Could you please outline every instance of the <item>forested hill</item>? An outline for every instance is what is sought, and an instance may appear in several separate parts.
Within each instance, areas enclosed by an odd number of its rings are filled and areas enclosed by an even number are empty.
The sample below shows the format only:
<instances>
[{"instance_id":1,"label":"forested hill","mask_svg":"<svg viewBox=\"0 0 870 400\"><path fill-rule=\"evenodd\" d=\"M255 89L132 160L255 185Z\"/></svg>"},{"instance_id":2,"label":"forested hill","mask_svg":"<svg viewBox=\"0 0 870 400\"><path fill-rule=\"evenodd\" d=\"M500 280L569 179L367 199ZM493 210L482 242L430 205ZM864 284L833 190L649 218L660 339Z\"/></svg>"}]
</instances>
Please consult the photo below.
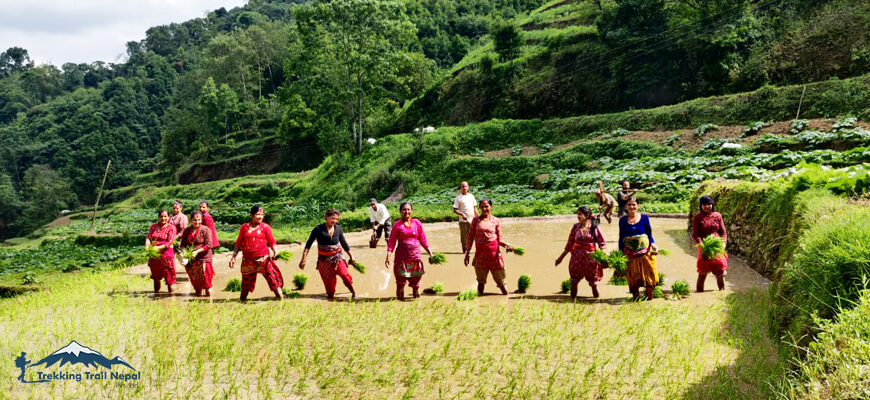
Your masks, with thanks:
<instances>
[{"instance_id":1,"label":"forested hill","mask_svg":"<svg viewBox=\"0 0 870 400\"><path fill-rule=\"evenodd\" d=\"M94 203L108 159L113 161L105 188L207 180L239 175L316 167L323 153L359 152L365 138L406 131L422 125L460 124L488 119L569 116L648 107L712 95L752 90L767 84L780 85L849 77L870 72L870 5L861 1L788 0L688 0L251 0L246 6L230 10L218 9L202 18L148 29L143 40L127 44L127 59L121 63L33 65L25 49L14 47L0 53L0 238L28 232L66 209Z\"/></svg>"}]
</instances>

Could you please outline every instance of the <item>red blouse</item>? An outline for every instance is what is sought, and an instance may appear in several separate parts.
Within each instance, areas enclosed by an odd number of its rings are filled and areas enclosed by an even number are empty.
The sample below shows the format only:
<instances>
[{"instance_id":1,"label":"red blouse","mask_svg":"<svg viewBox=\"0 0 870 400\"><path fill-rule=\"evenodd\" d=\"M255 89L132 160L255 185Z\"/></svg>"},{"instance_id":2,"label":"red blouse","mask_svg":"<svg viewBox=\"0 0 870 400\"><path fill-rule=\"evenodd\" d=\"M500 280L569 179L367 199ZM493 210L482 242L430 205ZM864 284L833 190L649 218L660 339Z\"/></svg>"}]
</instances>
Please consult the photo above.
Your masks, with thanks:
<instances>
[{"instance_id":1,"label":"red blouse","mask_svg":"<svg viewBox=\"0 0 870 400\"><path fill-rule=\"evenodd\" d=\"M265 223L261 223L254 229L250 229L250 223L244 223L240 228L239 234L236 241L236 245L242 250L244 258L250 259L254 259L269 255L269 248L275 246L276 242L273 235L271 227Z\"/></svg>"},{"instance_id":2,"label":"red blouse","mask_svg":"<svg viewBox=\"0 0 870 400\"><path fill-rule=\"evenodd\" d=\"M150 226L147 238L151 241L152 245L158 245L156 246L171 244L177 234L176 227L170 223L166 224L161 230L159 223L155 223Z\"/></svg>"},{"instance_id":3,"label":"red blouse","mask_svg":"<svg viewBox=\"0 0 870 400\"><path fill-rule=\"evenodd\" d=\"M724 224L723 218L720 213L716 212L704 213L705 212L700 212L692 218L692 238L696 243L700 243L702 239L707 237L713 233L723 239L723 241L727 243L727 236Z\"/></svg>"}]
</instances>

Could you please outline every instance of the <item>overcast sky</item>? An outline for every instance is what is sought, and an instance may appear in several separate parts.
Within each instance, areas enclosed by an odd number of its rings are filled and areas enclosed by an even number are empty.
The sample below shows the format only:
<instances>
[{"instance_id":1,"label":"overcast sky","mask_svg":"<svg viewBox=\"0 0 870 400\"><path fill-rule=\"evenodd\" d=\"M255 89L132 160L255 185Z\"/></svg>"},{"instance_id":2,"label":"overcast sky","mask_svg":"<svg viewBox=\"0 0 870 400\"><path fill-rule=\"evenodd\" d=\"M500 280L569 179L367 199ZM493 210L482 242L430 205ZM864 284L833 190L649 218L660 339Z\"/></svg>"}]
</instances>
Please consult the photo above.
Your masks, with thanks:
<instances>
[{"instance_id":1,"label":"overcast sky","mask_svg":"<svg viewBox=\"0 0 870 400\"><path fill-rule=\"evenodd\" d=\"M144 40L146 30L154 26L178 23L204 16L210 11L224 7L228 10L245 4L248 0L0 0L0 53L11 47L21 47L27 50L32 60L40 64L49 63L59 67L66 62L89 63L96 61L119 62L126 58L126 42Z\"/></svg>"}]
</instances>

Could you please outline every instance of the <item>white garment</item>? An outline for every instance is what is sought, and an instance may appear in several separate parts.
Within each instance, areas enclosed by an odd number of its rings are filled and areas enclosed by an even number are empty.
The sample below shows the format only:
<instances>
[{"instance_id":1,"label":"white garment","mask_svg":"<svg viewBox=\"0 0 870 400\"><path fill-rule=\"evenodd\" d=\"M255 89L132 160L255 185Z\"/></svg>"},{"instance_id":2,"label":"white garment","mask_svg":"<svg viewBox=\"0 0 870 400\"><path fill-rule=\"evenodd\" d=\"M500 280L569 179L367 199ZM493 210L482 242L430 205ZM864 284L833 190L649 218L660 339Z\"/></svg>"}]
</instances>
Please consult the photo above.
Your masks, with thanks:
<instances>
[{"instance_id":1,"label":"white garment","mask_svg":"<svg viewBox=\"0 0 870 400\"><path fill-rule=\"evenodd\" d=\"M377 222L380 224L384 224L391 217L385 205L378 203L377 206L377 210L373 210L369 205L368 211L370 218L370 222Z\"/></svg>"},{"instance_id":2,"label":"white garment","mask_svg":"<svg viewBox=\"0 0 870 400\"><path fill-rule=\"evenodd\" d=\"M476 200L474 196L470 193L464 195L461 194L457 196L454 201L453 208L456 209L461 213L467 217L467 219L460 218L462 222L470 222L475 214L475 210Z\"/></svg>"}]
</instances>

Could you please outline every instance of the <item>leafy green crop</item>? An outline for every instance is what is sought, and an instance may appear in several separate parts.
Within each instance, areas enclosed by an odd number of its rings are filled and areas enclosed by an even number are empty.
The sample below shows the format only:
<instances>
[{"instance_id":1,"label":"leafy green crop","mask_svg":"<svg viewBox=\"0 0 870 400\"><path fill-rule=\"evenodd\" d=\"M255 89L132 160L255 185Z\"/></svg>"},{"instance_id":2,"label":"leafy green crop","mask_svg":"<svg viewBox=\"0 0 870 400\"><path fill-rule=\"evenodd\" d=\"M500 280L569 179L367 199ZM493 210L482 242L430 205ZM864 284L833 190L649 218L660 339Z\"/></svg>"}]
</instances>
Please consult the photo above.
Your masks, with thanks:
<instances>
[{"instance_id":1,"label":"leafy green crop","mask_svg":"<svg viewBox=\"0 0 870 400\"><path fill-rule=\"evenodd\" d=\"M520 247L513 247L513 251L516 255L521 256L522 256L526 253L525 252L524 248Z\"/></svg>"},{"instance_id":2,"label":"leafy green crop","mask_svg":"<svg viewBox=\"0 0 870 400\"><path fill-rule=\"evenodd\" d=\"M600 264L604 269L609 267L607 254L601 249L596 249L590 253L590 258L594 261Z\"/></svg>"},{"instance_id":3,"label":"leafy green crop","mask_svg":"<svg viewBox=\"0 0 870 400\"><path fill-rule=\"evenodd\" d=\"M156 259L161 257L161 252L153 246L148 246L145 251L144 255L146 259Z\"/></svg>"},{"instance_id":4,"label":"leafy green crop","mask_svg":"<svg viewBox=\"0 0 870 400\"><path fill-rule=\"evenodd\" d=\"M242 288L241 286L242 282L239 278L233 278L228 281L224 291L231 292L240 292Z\"/></svg>"},{"instance_id":5,"label":"leafy green crop","mask_svg":"<svg viewBox=\"0 0 870 400\"><path fill-rule=\"evenodd\" d=\"M434 253L432 257L432 264L435 265L446 263L446 257L444 253Z\"/></svg>"},{"instance_id":6,"label":"leafy green crop","mask_svg":"<svg viewBox=\"0 0 870 400\"><path fill-rule=\"evenodd\" d=\"M519 277L517 288L518 286L517 292L520 293L525 293L530 286L532 281L530 276L524 274Z\"/></svg>"},{"instance_id":7,"label":"leafy green crop","mask_svg":"<svg viewBox=\"0 0 870 400\"><path fill-rule=\"evenodd\" d=\"M620 277L624 277L626 273L627 269L628 258L620 249L616 249L611 251L607 259L607 264L609 267L614 269L614 276Z\"/></svg>"},{"instance_id":8,"label":"leafy green crop","mask_svg":"<svg viewBox=\"0 0 870 400\"><path fill-rule=\"evenodd\" d=\"M466 301L475 300L478 296L478 292L474 289L471 289L463 291L457 296L457 300L462 301Z\"/></svg>"},{"instance_id":9,"label":"leafy green crop","mask_svg":"<svg viewBox=\"0 0 870 400\"><path fill-rule=\"evenodd\" d=\"M304 289L306 285L308 280L308 276L306 274L302 273L296 273L293 277L292 281L296 290L302 290Z\"/></svg>"},{"instance_id":10,"label":"leafy green crop","mask_svg":"<svg viewBox=\"0 0 870 400\"><path fill-rule=\"evenodd\" d=\"M278 260L286 261L287 262L291 261L293 254L294 253L288 250L284 250L277 253L275 257Z\"/></svg>"},{"instance_id":11,"label":"leafy green crop","mask_svg":"<svg viewBox=\"0 0 870 400\"><path fill-rule=\"evenodd\" d=\"M712 260L717 258L720 256L725 254L724 241L719 237L714 235L710 235L709 237L703 238L701 242L695 245L701 249L701 253L704 258L708 260Z\"/></svg>"},{"instance_id":12,"label":"leafy green crop","mask_svg":"<svg viewBox=\"0 0 870 400\"><path fill-rule=\"evenodd\" d=\"M671 285L672 292L676 295L684 296L688 296L690 292L688 283L684 280L678 280Z\"/></svg>"}]
</instances>

